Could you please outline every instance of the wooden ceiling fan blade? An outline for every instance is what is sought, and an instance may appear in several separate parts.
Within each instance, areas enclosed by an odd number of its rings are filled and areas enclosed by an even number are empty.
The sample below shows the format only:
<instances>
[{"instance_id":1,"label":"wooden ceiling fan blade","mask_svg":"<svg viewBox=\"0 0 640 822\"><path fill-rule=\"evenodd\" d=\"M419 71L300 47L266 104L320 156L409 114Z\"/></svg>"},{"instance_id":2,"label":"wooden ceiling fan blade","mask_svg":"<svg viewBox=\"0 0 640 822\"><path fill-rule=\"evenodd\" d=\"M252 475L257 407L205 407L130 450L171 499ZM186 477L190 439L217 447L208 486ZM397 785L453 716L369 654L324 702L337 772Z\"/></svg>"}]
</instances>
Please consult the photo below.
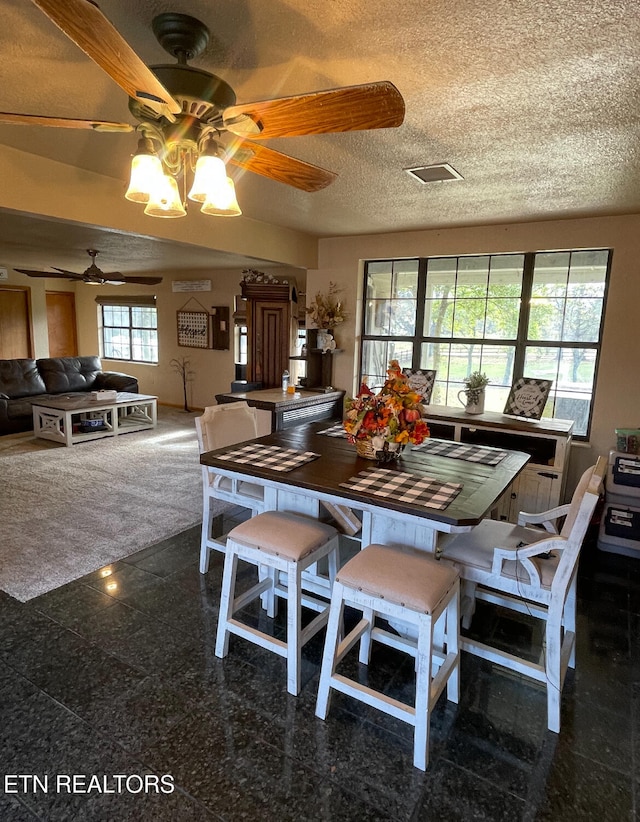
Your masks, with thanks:
<instances>
[{"instance_id":1,"label":"wooden ceiling fan blade","mask_svg":"<svg viewBox=\"0 0 640 822\"><path fill-rule=\"evenodd\" d=\"M37 270L31 270L14 268L16 272L22 273L32 277L51 278L59 278L82 279L82 275L76 274L72 272L67 272L60 269L54 269L60 273L49 272Z\"/></svg>"},{"instance_id":2,"label":"wooden ceiling fan blade","mask_svg":"<svg viewBox=\"0 0 640 822\"><path fill-rule=\"evenodd\" d=\"M314 192L324 188L336 179L336 174L316 166L288 156L265 146L257 144L243 143L227 161L232 164L285 184L290 185L307 192Z\"/></svg>"},{"instance_id":3,"label":"wooden ceiling fan blade","mask_svg":"<svg viewBox=\"0 0 640 822\"><path fill-rule=\"evenodd\" d=\"M128 283L148 285L153 285L161 283L163 278L159 277L133 276L123 276L122 282ZM106 275L108 279L113 275Z\"/></svg>"},{"instance_id":4,"label":"wooden ceiling fan blade","mask_svg":"<svg viewBox=\"0 0 640 822\"><path fill-rule=\"evenodd\" d=\"M181 108L153 73L143 62L96 5L89 0L32 0L49 18L66 35L118 84L129 96L146 104L159 114L173 121Z\"/></svg>"},{"instance_id":5,"label":"wooden ceiling fan blade","mask_svg":"<svg viewBox=\"0 0 640 822\"><path fill-rule=\"evenodd\" d=\"M3 112L0 112L0 123L20 125L94 130L101 132L132 132L135 128L129 124L106 121L66 118Z\"/></svg>"},{"instance_id":6,"label":"wooden ceiling fan blade","mask_svg":"<svg viewBox=\"0 0 640 822\"><path fill-rule=\"evenodd\" d=\"M401 125L404 119L405 107L403 98L397 88L388 81L372 83L259 102L237 105L227 108L224 113L224 125L230 132L253 139L258 139L394 127Z\"/></svg>"},{"instance_id":7,"label":"wooden ceiling fan blade","mask_svg":"<svg viewBox=\"0 0 640 822\"><path fill-rule=\"evenodd\" d=\"M82 279L84 275L76 272L73 272L55 267L51 267L56 271L65 276L75 279ZM55 276L57 275L52 275Z\"/></svg>"}]
</instances>

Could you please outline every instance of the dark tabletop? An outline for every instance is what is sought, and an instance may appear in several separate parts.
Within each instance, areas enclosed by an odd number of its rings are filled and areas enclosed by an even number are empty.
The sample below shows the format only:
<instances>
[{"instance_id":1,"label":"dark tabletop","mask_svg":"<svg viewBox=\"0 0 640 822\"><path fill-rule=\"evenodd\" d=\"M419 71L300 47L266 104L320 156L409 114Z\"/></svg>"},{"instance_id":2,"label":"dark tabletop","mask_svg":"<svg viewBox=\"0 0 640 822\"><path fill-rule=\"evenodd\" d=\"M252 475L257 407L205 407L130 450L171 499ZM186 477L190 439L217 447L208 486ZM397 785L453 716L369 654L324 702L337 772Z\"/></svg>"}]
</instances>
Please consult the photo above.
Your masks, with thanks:
<instances>
[{"instance_id":1,"label":"dark tabletop","mask_svg":"<svg viewBox=\"0 0 640 822\"><path fill-rule=\"evenodd\" d=\"M286 473L249 464L240 464L216 459L216 455L236 449L236 445L201 454L201 464L246 476L343 498L354 503L361 502L453 525L476 525L489 511L530 459L528 454L517 451L507 451L504 459L496 466L475 463L464 460L425 454L409 447L405 448L395 468L421 477L428 476L443 482L461 483L463 487L458 496L442 511L353 491L340 487L340 483L344 482L360 472L376 466L376 462L358 457L354 445L349 444L345 438L317 434L331 426L330 420L293 427L261 438L256 442L304 451L311 451L320 454L319 458Z\"/></svg>"}]
</instances>

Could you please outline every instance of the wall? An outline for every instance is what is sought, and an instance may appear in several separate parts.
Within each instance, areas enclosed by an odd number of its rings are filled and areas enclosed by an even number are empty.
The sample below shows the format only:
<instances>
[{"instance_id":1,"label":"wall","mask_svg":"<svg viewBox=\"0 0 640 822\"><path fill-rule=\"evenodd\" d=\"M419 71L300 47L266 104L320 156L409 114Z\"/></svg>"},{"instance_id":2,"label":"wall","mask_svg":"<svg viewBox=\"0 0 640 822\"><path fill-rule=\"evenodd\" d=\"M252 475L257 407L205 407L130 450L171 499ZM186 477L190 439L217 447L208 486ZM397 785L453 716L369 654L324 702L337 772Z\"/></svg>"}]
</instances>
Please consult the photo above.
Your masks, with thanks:
<instances>
[{"instance_id":1,"label":"wall","mask_svg":"<svg viewBox=\"0 0 640 822\"><path fill-rule=\"evenodd\" d=\"M317 264L317 244L315 238L301 232L241 216L230 219L213 219L192 209L187 219L171 220L155 219L145 216L142 208L132 208L123 198L124 182L0 145L0 208L39 215L50 218L92 225L194 245L223 252L272 261L282 265L306 268Z\"/></svg>"},{"instance_id":2,"label":"wall","mask_svg":"<svg viewBox=\"0 0 640 822\"><path fill-rule=\"evenodd\" d=\"M188 385L188 405L195 410L213 404L217 393L228 392L235 375L232 323L230 327L230 348L226 350L200 349L178 346L176 313L193 297L208 310L213 306L228 306L231 315L234 309L234 298L240 291L241 270L237 269L213 270L206 274L201 271L162 272L163 282L153 287L129 285L97 287L83 284L72 284L56 279L35 279L10 271L8 281L29 286L31 295L36 357L48 357L48 342L45 296L46 290L66 290L75 292L78 333L78 350L80 355L91 355L99 353L99 337L97 296L155 295L158 314L159 363L154 365L103 359L105 369L125 372L137 377L141 392L156 395L163 404L183 407L183 392L181 376L171 367L171 359L188 358L193 376ZM172 281L202 280L211 279L212 290L200 292L172 292ZM268 269L272 276L286 278L304 291L305 275L302 270L283 267Z\"/></svg>"},{"instance_id":3,"label":"wall","mask_svg":"<svg viewBox=\"0 0 640 822\"><path fill-rule=\"evenodd\" d=\"M76 285L76 302L79 331L79 348L81 354L96 352L98 336L98 313L95 298L97 294L123 296L130 294L155 293L157 298L159 349L159 365L149 365L103 360L105 367L114 370L121 370L134 375L138 378L141 392L157 395L161 403L183 407L182 379L171 366L171 360L186 358L193 376L188 385L188 403L191 408L198 409L215 403L215 393L228 392L235 375L232 325L230 329L230 350L197 349L178 346L176 312L188 304L198 310L195 300L208 310L215 306L228 306L231 315L234 309L234 296L240 293L241 269L214 270L205 275L200 271L163 272L163 282L155 287L127 286L97 288ZM211 279L212 290L199 292L172 292L172 281L202 280ZM269 270L276 277L285 277L303 284L303 274L285 268Z\"/></svg>"},{"instance_id":4,"label":"wall","mask_svg":"<svg viewBox=\"0 0 640 822\"><path fill-rule=\"evenodd\" d=\"M346 350L334 360L334 386L354 391L358 365L355 354L358 349L357 330L360 326L359 320L362 259L531 251L610 247L614 250L601 357L590 442L573 446L568 487L573 487L578 476L600 454L606 454L615 444L614 427L640 427L640 381L638 377L638 338L640 295L640 215L623 216L521 224L499 225L325 239L319 241L318 269L308 272L307 291L310 297L319 290L325 291L332 280L342 286L350 318L337 332L338 344Z\"/></svg>"}]
</instances>

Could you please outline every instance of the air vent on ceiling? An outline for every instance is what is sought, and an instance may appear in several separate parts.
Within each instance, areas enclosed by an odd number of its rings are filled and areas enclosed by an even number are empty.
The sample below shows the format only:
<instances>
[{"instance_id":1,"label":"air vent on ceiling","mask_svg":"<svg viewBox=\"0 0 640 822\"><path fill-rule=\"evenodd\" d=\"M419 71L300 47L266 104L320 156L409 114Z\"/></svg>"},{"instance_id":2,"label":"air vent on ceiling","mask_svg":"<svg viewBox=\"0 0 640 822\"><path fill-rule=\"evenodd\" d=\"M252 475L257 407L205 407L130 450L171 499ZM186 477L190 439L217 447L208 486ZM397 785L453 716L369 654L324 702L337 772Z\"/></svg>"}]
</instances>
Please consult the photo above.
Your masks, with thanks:
<instances>
[{"instance_id":1,"label":"air vent on ceiling","mask_svg":"<svg viewBox=\"0 0 640 822\"><path fill-rule=\"evenodd\" d=\"M465 179L452 166L447 163L442 163L426 166L403 169L410 175L414 177L422 183L429 183L443 181L460 180Z\"/></svg>"}]
</instances>

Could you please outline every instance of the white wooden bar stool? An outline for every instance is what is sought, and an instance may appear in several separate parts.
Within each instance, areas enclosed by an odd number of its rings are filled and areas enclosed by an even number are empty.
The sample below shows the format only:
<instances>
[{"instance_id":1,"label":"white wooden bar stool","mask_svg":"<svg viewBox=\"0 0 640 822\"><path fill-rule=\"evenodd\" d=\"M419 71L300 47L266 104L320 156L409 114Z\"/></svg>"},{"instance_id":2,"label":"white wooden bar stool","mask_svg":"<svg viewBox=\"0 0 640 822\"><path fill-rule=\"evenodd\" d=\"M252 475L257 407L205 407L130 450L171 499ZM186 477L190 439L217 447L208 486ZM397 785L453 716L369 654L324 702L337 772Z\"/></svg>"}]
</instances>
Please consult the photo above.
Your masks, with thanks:
<instances>
[{"instance_id":1,"label":"white wooden bar stool","mask_svg":"<svg viewBox=\"0 0 640 822\"><path fill-rule=\"evenodd\" d=\"M448 699L457 703L459 698L459 577L455 569L417 551L409 553L383 545L371 544L341 567L334 583L315 714L322 719L326 719L331 689L337 690L414 726L414 766L424 771L428 763L430 712L446 685ZM360 663L368 664L372 639L410 654L416 658L416 699L413 707L335 672L339 663L360 639ZM373 625L376 614L411 627L407 633L417 633L416 639L395 634ZM352 606L363 612L362 620L341 640L344 604ZM434 648L434 634L437 626L437 641L442 647Z\"/></svg>"},{"instance_id":2,"label":"white wooden bar stool","mask_svg":"<svg viewBox=\"0 0 640 822\"><path fill-rule=\"evenodd\" d=\"M334 527L313 519L285 512L269 511L257 515L232 529L227 538L215 654L219 657L227 656L230 633L236 634L287 659L287 690L296 696L300 690L301 648L328 622L329 603L303 591L302 571L327 556L330 581L332 585L337 571L339 535ZM268 616L275 616L278 597L287 599L287 636L286 643L242 622L234 615L263 593L267 593ZM260 567L261 573L267 572L267 576L247 591L236 597L235 592L237 570L239 558ZM301 626L301 611L303 606L320 612L303 630ZM281 572L287 575L286 584L281 581Z\"/></svg>"}]
</instances>

